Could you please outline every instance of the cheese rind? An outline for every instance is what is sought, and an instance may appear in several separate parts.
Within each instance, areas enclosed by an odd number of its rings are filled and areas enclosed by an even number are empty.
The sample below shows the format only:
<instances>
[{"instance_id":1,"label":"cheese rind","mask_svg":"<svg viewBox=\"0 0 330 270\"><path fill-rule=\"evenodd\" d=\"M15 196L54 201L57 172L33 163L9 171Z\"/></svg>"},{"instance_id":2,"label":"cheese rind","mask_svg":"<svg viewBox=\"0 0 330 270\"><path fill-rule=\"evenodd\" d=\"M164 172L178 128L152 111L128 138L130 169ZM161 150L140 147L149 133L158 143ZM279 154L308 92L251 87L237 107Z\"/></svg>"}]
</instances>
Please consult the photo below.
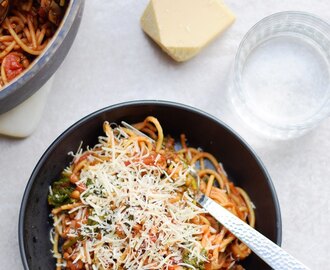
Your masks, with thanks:
<instances>
[{"instance_id":1,"label":"cheese rind","mask_svg":"<svg viewBox=\"0 0 330 270\"><path fill-rule=\"evenodd\" d=\"M180 62L185 61L197 55L199 51L230 26L234 22L235 17L231 11L219 0L151 0L143 14L141 20L141 25L146 34L150 36L161 48L175 60Z\"/></svg>"}]
</instances>

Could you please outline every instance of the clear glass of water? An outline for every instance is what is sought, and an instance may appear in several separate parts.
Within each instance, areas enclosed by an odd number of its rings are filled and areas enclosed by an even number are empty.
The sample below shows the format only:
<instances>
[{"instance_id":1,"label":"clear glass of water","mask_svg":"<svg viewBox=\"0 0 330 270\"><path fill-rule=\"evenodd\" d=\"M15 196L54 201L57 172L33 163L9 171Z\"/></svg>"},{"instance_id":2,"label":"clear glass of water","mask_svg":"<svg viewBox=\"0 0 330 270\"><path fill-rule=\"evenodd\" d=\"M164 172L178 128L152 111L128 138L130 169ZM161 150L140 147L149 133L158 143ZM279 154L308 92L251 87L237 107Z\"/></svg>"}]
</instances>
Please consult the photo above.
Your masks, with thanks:
<instances>
[{"instance_id":1,"label":"clear glass of water","mask_svg":"<svg viewBox=\"0 0 330 270\"><path fill-rule=\"evenodd\" d=\"M330 115L330 25L316 16L306 13L289 11L274 14L258 22L244 37L239 47L235 60L234 68L233 85L230 89L229 96L232 103L239 116L251 127L267 137L277 139L287 139L299 136L314 128L324 119Z\"/></svg>"}]
</instances>

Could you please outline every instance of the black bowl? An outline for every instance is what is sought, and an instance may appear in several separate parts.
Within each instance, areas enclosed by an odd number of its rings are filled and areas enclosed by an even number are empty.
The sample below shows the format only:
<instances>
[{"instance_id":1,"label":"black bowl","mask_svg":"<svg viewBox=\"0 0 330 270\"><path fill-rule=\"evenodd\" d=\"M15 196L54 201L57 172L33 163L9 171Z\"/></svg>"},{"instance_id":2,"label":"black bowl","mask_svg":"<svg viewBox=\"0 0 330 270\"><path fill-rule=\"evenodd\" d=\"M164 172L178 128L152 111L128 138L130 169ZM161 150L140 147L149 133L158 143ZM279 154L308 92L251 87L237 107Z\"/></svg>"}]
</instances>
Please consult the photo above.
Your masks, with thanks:
<instances>
[{"instance_id":1,"label":"black bowl","mask_svg":"<svg viewBox=\"0 0 330 270\"><path fill-rule=\"evenodd\" d=\"M93 146L97 141L99 135L103 134L102 124L105 120L119 123L123 120L129 123L140 121L150 114L159 119L166 134L170 134L177 137L184 132L187 136L190 145L201 147L206 151L213 153L223 164L230 178L239 186L247 191L256 207L256 229L277 244L281 244L281 224L280 209L274 188L270 178L261 162L250 148L239 136L223 123L210 115L190 107L175 103L159 101L135 101L111 106L96 112L84 118L65 131L47 150L38 163L31 176L26 188L22 202L19 221L19 241L22 260L25 269L35 270L53 269L55 264L50 251L52 247L48 237L51 226L51 221L49 217L50 210L47 204L48 187L54 180L59 178L63 168L67 166L71 159L66 153L76 150L83 140L84 146ZM248 269L271 269L253 253L243 264Z\"/></svg>"},{"instance_id":2,"label":"black bowl","mask_svg":"<svg viewBox=\"0 0 330 270\"><path fill-rule=\"evenodd\" d=\"M0 91L0 114L4 113L8 111L21 103L31 96L44 85L47 81L55 72L63 61L69 50L74 40L78 30L83 12L84 2L86 0L71 0L65 15L58 29L53 38L41 55L36 58L26 71L16 78L2 89Z\"/></svg>"}]
</instances>

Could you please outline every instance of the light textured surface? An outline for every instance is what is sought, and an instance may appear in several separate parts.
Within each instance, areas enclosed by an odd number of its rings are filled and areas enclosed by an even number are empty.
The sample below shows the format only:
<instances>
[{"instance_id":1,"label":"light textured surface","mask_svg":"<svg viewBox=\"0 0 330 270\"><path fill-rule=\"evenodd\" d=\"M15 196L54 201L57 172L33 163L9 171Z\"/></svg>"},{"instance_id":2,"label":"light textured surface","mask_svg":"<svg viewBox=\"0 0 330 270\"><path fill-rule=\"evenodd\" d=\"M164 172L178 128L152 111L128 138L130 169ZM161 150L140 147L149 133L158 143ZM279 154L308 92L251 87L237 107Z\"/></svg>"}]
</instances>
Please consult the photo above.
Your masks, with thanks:
<instances>
[{"instance_id":1,"label":"light textured surface","mask_svg":"<svg viewBox=\"0 0 330 270\"><path fill-rule=\"evenodd\" d=\"M0 246L1 269L22 270L19 254L17 235L18 214L22 195L27 181L35 165L50 143L64 130L85 115L103 107L123 101L141 99L162 99L182 102L204 110L227 122L251 144L267 167L277 190L281 206L283 221L283 247L312 269L329 269L329 255L330 201L328 197L330 193L330 119L326 120L317 129L301 138L286 142L270 142L257 136L246 128L232 113L228 108L224 95L225 90L228 86L228 76L238 44L248 29L260 19L272 13L285 10L300 10L312 12L330 22L330 2L326 0L313 1L309 0L268 1L256 0L239 1L227 0L226 2L237 16L237 21L230 29L195 58L184 64L176 64L145 36L139 26L139 19L147 3L147 0L129 1L87 0L83 21L76 41L69 55L58 72L39 129L30 137L24 140L18 140L0 137L0 180L2 184L0 200L1 231Z\"/></svg>"}]
</instances>

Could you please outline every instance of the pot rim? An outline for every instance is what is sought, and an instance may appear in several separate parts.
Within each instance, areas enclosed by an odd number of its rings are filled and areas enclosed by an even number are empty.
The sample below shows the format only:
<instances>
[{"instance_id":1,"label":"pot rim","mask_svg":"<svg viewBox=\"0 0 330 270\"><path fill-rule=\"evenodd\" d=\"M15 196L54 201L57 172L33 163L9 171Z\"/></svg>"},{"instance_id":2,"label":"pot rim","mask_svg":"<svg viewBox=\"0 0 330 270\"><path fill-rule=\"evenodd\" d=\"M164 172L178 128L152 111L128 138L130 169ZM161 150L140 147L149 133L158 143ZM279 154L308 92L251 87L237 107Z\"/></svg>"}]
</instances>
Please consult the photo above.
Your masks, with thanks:
<instances>
[{"instance_id":1,"label":"pot rim","mask_svg":"<svg viewBox=\"0 0 330 270\"><path fill-rule=\"evenodd\" d=\"M62 21L56 32L49 43L40 55L35 58L34 60L26 70L7 85L0 90L0 102L5 102L6 99L14 95L20 95L20 94L24 97L11 105L7 106L4 110L0 108L0 114L4 113L15 107L26 100L42 87L41 86L36 88L30 89L23 89L23 86L35 76L41 70L45 67L50 59L58 49L67 35L79 11L80 7L84 1L80 0L71 0L68 5L66 13L62 20Z\"/></svg>"}]
</instances>

